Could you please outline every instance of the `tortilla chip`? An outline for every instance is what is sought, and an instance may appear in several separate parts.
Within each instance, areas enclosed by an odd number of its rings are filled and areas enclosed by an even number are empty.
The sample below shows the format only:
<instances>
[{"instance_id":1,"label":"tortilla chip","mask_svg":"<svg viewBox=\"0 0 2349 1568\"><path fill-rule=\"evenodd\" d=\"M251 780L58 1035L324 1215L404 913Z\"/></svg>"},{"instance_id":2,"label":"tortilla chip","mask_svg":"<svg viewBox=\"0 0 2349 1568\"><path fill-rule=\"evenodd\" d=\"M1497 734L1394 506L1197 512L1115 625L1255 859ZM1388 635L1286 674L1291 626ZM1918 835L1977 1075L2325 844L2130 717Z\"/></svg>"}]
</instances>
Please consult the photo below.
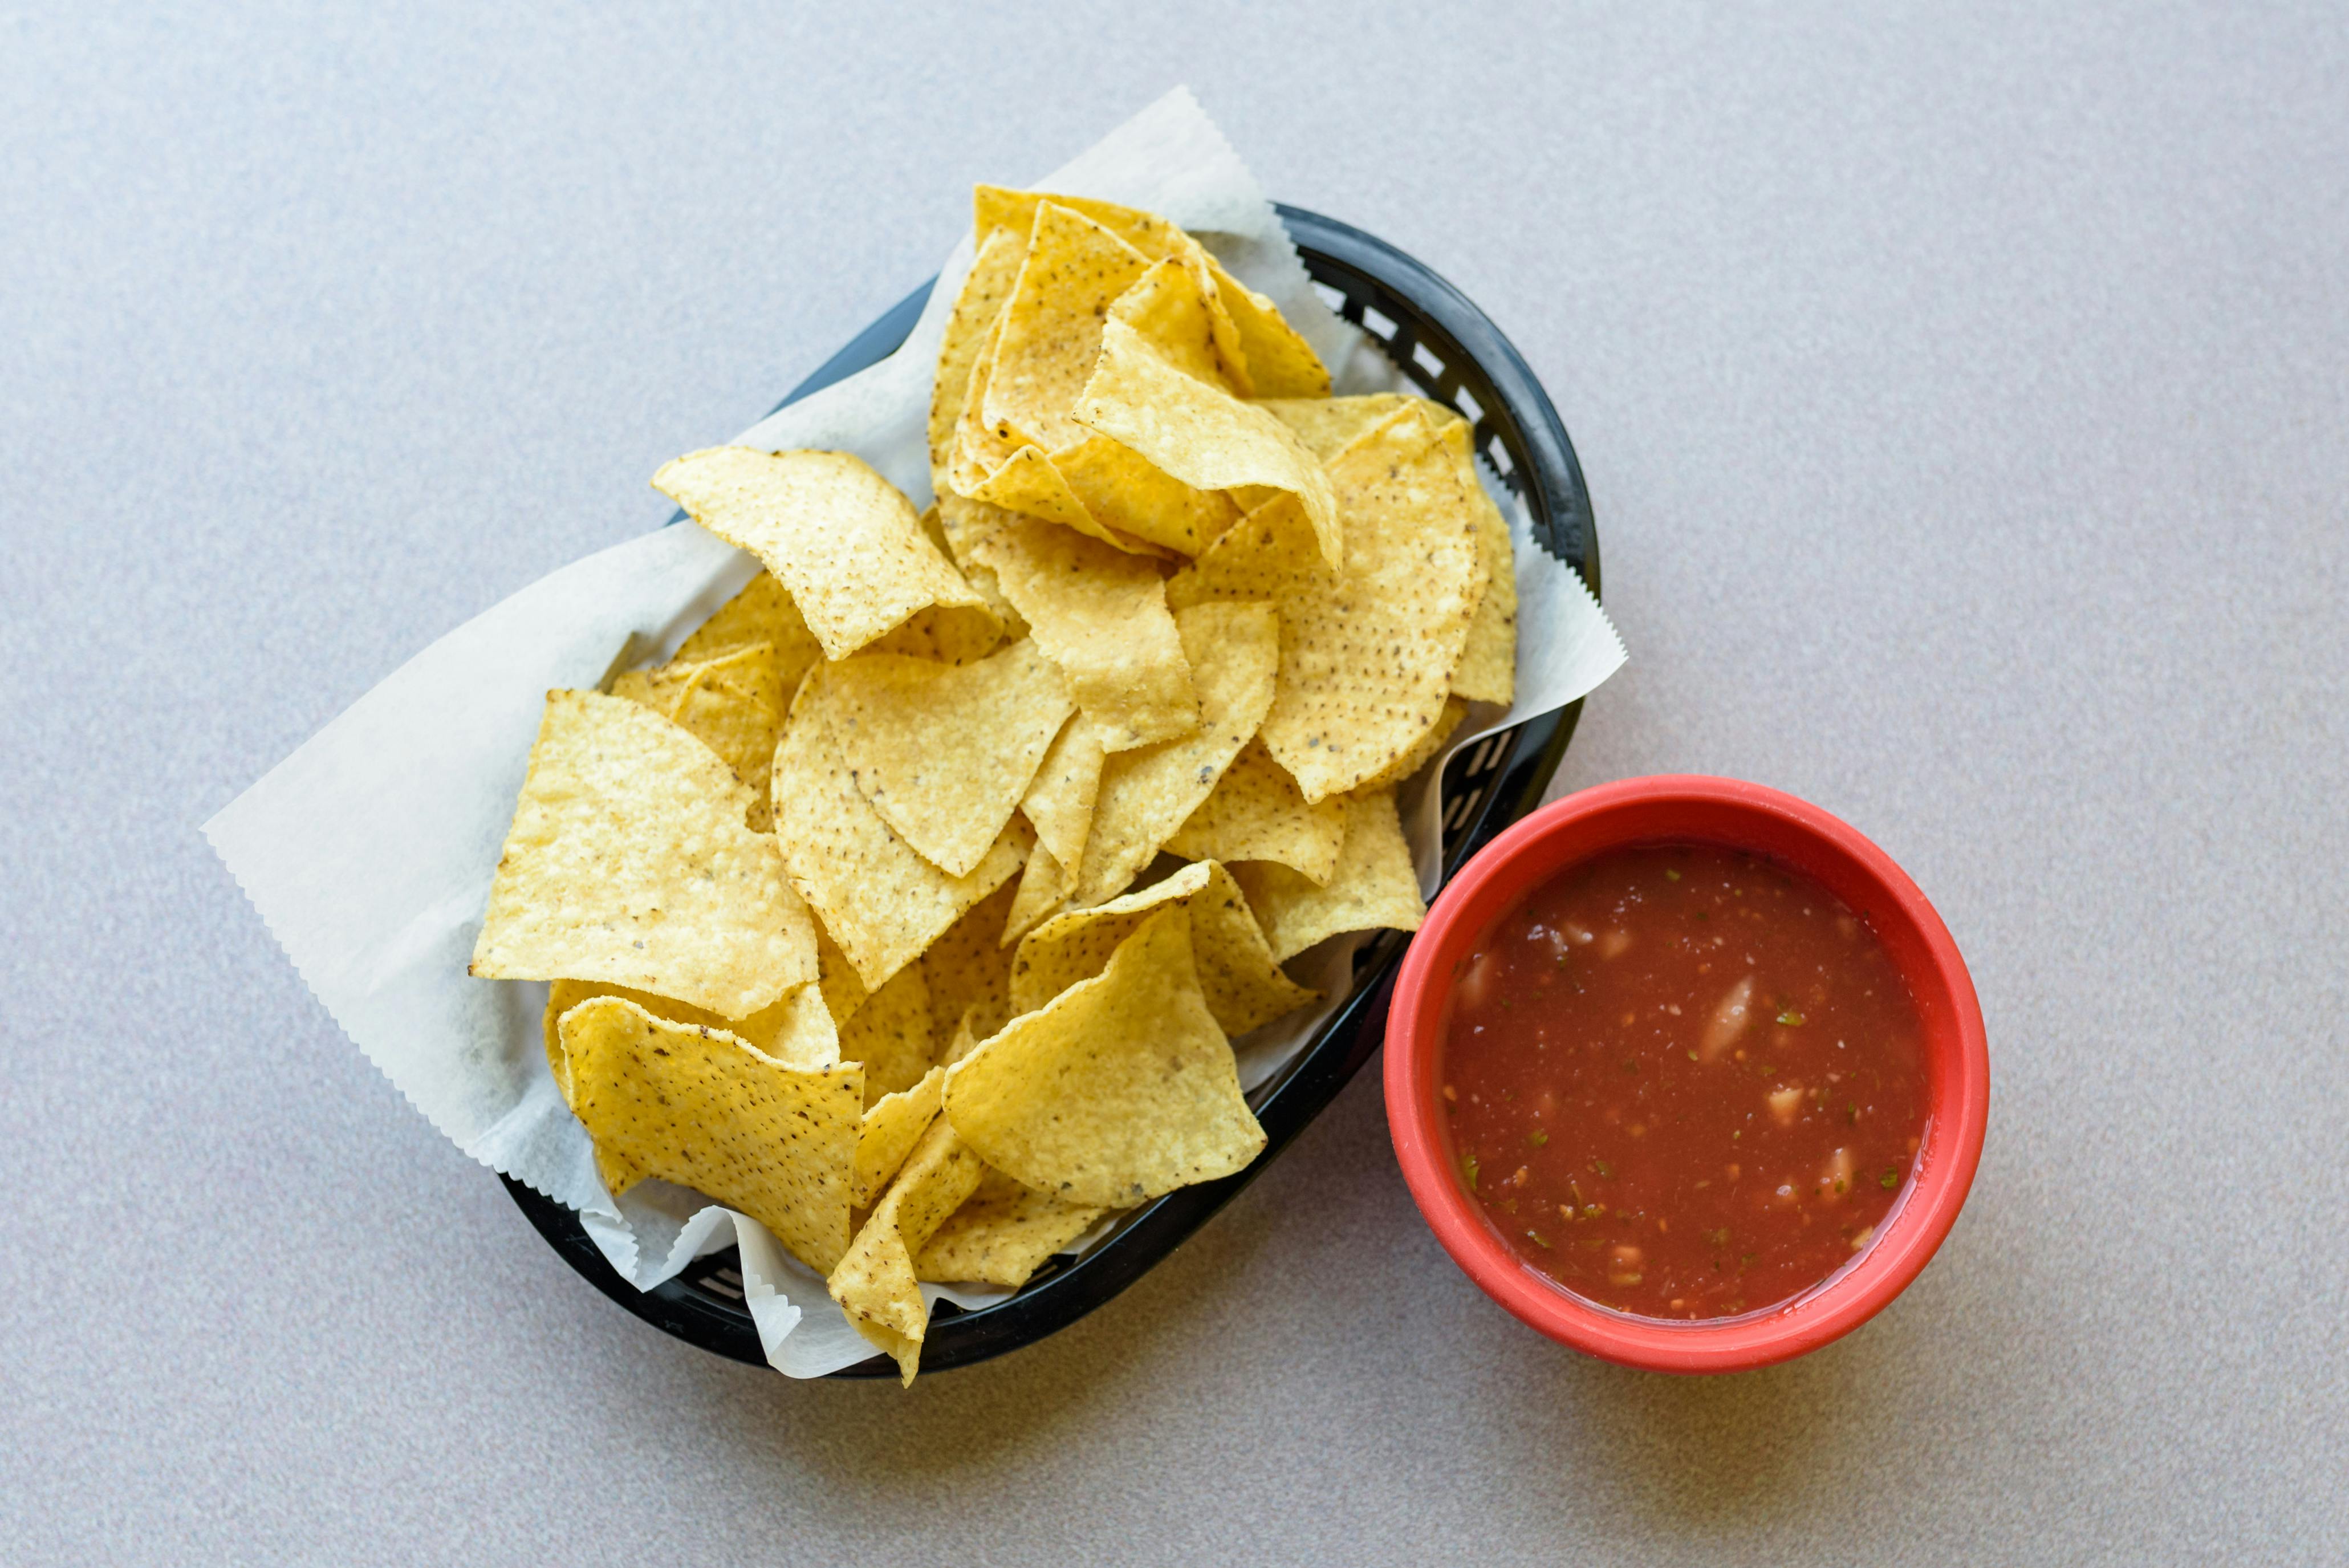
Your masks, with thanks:
<instances>
[{"instance_id":1,"label":"tortilla chip","mask_svg":"<svg viewBox=\"0 0 2349 1568\"><path fill-rule=\"evenodd\" d=\"M1456 420L1442 426L1439 440L1461 473L1462 488L1479 524L1481 549L1486 582L1473 616L1460 658L1452 673L1451 691L1459 699L1506 705L1514 701L1517 600L1512 537L1507 522L1477 478L1472 431L1464 421Z\"/></svg>"},{"instance_id":2,"label":"tortilla chip","mask_svg":"<svg viewBox=\"0 0 2349 1568\"><path fill-rule=\"evenodd\" d=\"M789 883L774 840L745 825L754 797L719 757L681 728L632 701L588 691L550 691L469 972L487 978L601 981L677 999L730 1018L747 1017L816 975L813 928Z\"/></svg>"},{"instance_id":3,"label":"tortilla chip","mask_svg":"<svg viewBox=\"0 0 2349 1568\"><path fill-rule=\"evenodd\" d=\"M993 466L957 480L966 496L1002 509L1053 522L1111 545L1123 553L1154 556L1164 554L1158 547L1109 525L1073 491L1067 477L1040 447L1021 446L1010 449ZM975 450L985 452L984 443Z\"/></svg>"},{"instance_id":4,"label":"tortilla chip","mask_svg":"<svg viewBox=\"0 0 2349 1568\"><path fill-rule=\"evenodd\" d=\"M1030 639L965 667L869 651L829 666L823 709L853 777L874 810L912 846L953 877L973 872L1002 833L1073 707L1061 674Z\"/></svg>"},{"instance_id":5,"label":"tortilla chip","mask_svg":"<svg viewBox=\"0 0 2349 1568\"><path fill-rule=\"evenodd\" d=\"M988 605L971 607L932 607L916 612L901 625L867 644L861 653L895 655L957 666L972 663L998 650L1006 642L1002 620Z\"/></svg>"},{"instance_id":6,"label":"tortilla chip","mask_svg":"<svg viewBox=\"0 0 2349 1568\"><path fill-rule=\"evenodd\" d=\"M1001 591L993 569L978 562L970 547L978 538L1016 514L941 488L934 510L947 553L976 592L979 593L999 624L1004 640L1017 641L1029 634L1027 623Z\"/></svg>"},{"instance_id":7,"label":"tortilla chip","mask_svg":"<svg viewBox=\"0 0 2349 1568\"><path fill-rule=\"evenodd\" d=\"M1109 538L1131 553L1143 553L1143 545L1195 556L1239 519L1240 510L1223 492L1197 490L1166 473L1135 452L1106 436L1091 436L1080 443L1050 454L1050 462L1068 493L1101 527L1081 530Z\"/></svg>"},{"instance_id":8,"label":"tortilla chip","mask_svg":"<svg viewBox=\"0 0 2349 1568\"><path fill-rule=\"evenodd\" d=\"M1210 322L1224 379L1243 396L1253 390L1239 329L1225 304L1226 297L1247 294L1195 239L1172 222L1157 214L1102 201L1054 193L1013 191L982 184L974 191L975 233L983 236L999 227L1009 228L1024 236L1032 231L1039 207L1047 202L1078 213L1103 226L1152 262L1175 258L1194 275L1208 304ZM1243 305L1257 303L1257 297L1250 296Z\"/></svg>"},{"instance_id":9,"label":"tortilla chip","mask_svg":"<svg viewBox=\"0 0 2349 1568\"><path fill-rule=\"evenodd\" d=\"M1247 392L1260 398L1326 398L1331 386L1329 372L1310 346L1279 313L1271 300L1245 287L1209 255L1207 265L1221 308L1237 328L1238 347L1247 369Z\"/></svg>"},{"instance_id":10,"label":"tortilla chip","mask_svg":"<svg viewBox=\"0 0 2349 1568\"><path fill-rule=\"evenodd\" d=\"M1065 991L1041 1010L1016 1018L947 1073L945 1118L987 1163L1029 1187L1071 1203L1124 1206L1241 1169L1265 1147L1266 1137L1241 1095L1234 1055L1205 1000L1193 962L1187 913L1166 908L1149 917L1116 950L1102 974Z\"/></svg>"},{"instance_id":11,"label":"tortilla chip","mask_svg":"<svg viewBox=\"0 0 2349 1568\"><path fill-rule=\"evenodd\" d=\"M968 497L1064 524L1130 552L1151 553L1154 540L1194 554L1237 516L1236 509L1221 495L1197 492L1154 468L1136 455L1068 421L1067 411L1092 370L1103 314L1130 291L1122 285L1146 273L1140 257L1107 231L1062 207L1046 205L1039 215L1037 235L999 328L969 371L947 483ZM1180 353L1186 326L1181 284L1143 285L1133 308Z\"/></svg>"},{"instance_id":12,"label":"tortilla chip","mask_svg":"<svg viewBox=\"0 0 2349 1568\"><path fill-rule=\"evenodd\" d=\"M1208 795L1273 704L1280 641L1278 618L1268 604L1215 604L1190 607L1175 617L1201 701L1201 724L1193 734L1115 755L1105 762L1084 857L1077 872L1073 901L1081 906L1100 903L1125 888Z\"/></svg>"},{"instance_id":13,"label":"tortilla chip","mask_svg":"<svg viewBox=\"0 0 2349 1568\"><path fill-rule=\"evenodd\" d=\"M771 797L776 810L776 835L792 880L869 990L918 956L968 909L1008 881L1025 857L1028 831L1023 823L1009 823L972 873L951 877L911 847L874 811L851 774L824 711L820 670L803 681L776 751Z\"/></svg>"},{"instance_id":14,"label":"tortilla chip","mask_svg":"<svg viewBox=\"0 0 2349 1568\"><path fill-rule=\"evenodd\" d=\"M1170 366L1203 381L1228 389L1216 347L1210 310L1201 277L1173 258L1154 262L1111 304L1108 316L1133 327Z\"/></svg>"},{"instance_id":15,"label":"tortilla chip","mask_svg":"<svg viewBox=\"0 0 2349 1568\"><path fill-rule=\"evenodd\" d=\"M1335 797L1308 805L1291 776L1274 761L1259 741L1252 741L1237 756L1213 790L1164 846L1167 851L1191 860L1265 860L1283 863L1318 884L1325 883L1336 866L1343 836L1345 816L1342 802Z\"/></svg>"},{"instance_id":16,"label":"tortilla chip","mask_svg":"<svg viewBox=\"0 0 2349 1568\"><path fill-rule=\"evenodd\" d=\"M930 1070L935 1057L935 1030L930 993L922 965L908 962L877 988L839 1029L839 1049L842 1059L860 1062L865 1069L864 1099L868 1106L885 1096L913 1087Z\"/></svg>"},{"instance_id":17,"label":"tortilla chip","mask_svg":"<svg viewBox=\"0 0 2349 1568\"><path fill-rule=\"evenodd\" d=\"M1064 908L1075 881L1050 850L1040 840L1031 848L999 942L1007 948L1019 940L1041 921Z\"/></svg>"},{"instance_id":18,"label":"tortilla chip","mask_svg":"<svg viewBox=\"0 0 2349 1568\"><path fill-rule=\"evenodd\" d=\"M562 1044L572 1067L574 1108L603 1159L607 1149L633 1175L652 1175L692 1189L761 1222L794 1256L823 1272L833 1269L848 1244L849 1189L862 1101L863 1070L852 1064L794 1071L727 1033L662 1020L619 997L596 997L570 1009L560 1021Z\"/></svg>"},{"instance_id":19,"label":"tortilla chip","mask_svg":"<svg viewBox=\"0 0 2349 1568\"><path fill-rule=\"evenodd\" d=\"M1423 415L1405 406L1341 452L1329 471L1345 502L1348 544L1344 570L1330 574L1314 558L1311 538L1292 498L1280 496L1251 514L1167 587L1171 601L1180 605L1212 599L1274 598L1281 613L1281 657L1278 695L1262 731L1267 750L1293 775L1309 803L1348 791L1381 774L1422 738L1442 711L1485 578L1479 523L1464 493L1462 477Z\"/></svg>"},{"instance_id":20,"label":"tortilla chip","mask_svg":"<svg viewBox=\"0 0 2349 1568\"><path fill-rule=\"evenodd\" d=\"M1406 405L1419 405L1438 426L1461 417L1442 405L1406 394L1381 393L1337 397L1258 398L1257 405L1278 419L1294 432L1311 453L1324 464L1360 436Z\"/></svg>"},{"instance_id":21,"label":"tortilla chip","mask_svg":"<svg viewBox=\"0 0 2349 1568\"><path fill-rule=\"evenodd\" d=\"M798 986L768 1007L740 1021L730 1021L706 1010L627 988L564 979L553 981L543 1020L543 1042L551 1069L566 1104L572 1101L571 1068L560 1044L559 1020L572 1008L596 996L616 996L636 1005L651 1015L674 1023L730 1033L761 1052L794 1069L812 1069L835 1064L841 1060L837 1030L816 986Z\"/></svg>"},{"instance_id":22,"label":"tortilla chip","mask_svg":"<svg viewBox=\"0 0 2349 1568\"><path fill-rule=\"evenodd\" d=\"M925 954L922 961L930 992L935 1023L944 1044L947 1033L958 1021L968 1021L981 1040L993 1033L1009 1017L1009 994L1012 955L1003 948L999 936L1018 893L1016 885L1008 882L960 918Z\"/></svg>"},{"instance_id":23,"label":"tortilla chip","mask_svg":"<svg viewBox=\"0 0 2349 1568\"><path fill-rule=\"evenodd\" d=\"M944 1068L932 1067L916 1085L873 1101L864 1110L854 1156L850 1202L853 1210L869 1209L938 1113L944 1077Z\"/></svg>"},{"instance_id":24,"label":"tortilla chip","mask_svg":"<svg viewBox=\"0 0 2349 1568\"><path fill-rule=\"evenodd\" d=\"M973 365L987 346L991 330L1016 282L1026 254L1026 230L989 233L978 245L973 263L945 325L937 358L927 431L935 490L944 493L947 488L943 476L951 460L954 440Z\"/></svg>"},{"instance_id":25,"label":"tortilla chip","mask_svg":"<svg viewBox=\"0 0 2349 1568\"><path fill-rule=\"evenodd\" d=\"M916 1277L924 1281L985 1283L1016 1289L1025 1284L1043 1262L1063 1251L1110 1210L1102 1207L1069 1204L1031 1189L990 1168L972 1194L938 1229L915 1257Z\"/></svg>"},{"instance_id":26,"label":"tortilla chip","mask_svg":"<svg viewBox=\"0 0 2349 1568\"><path fill-rule=\"evenodd\" d=\"M1362 790L1392 789L1406 782L1440 752L1466 716L1466 705L1455 696L1446 700L1433 724L1393 763L1359 788ZM1320 804L1330 805L1339 797L1330 797Z\"/></svg>"},{"instance_id":27,"label":"tortilla chip","mask_svg":"<svg viewBox=\"0 0 2349 1568\"><path fill-rule=\"evenodd\" d=\"M979 184L974 188L974 234L982 240L997 228L1008 228L1024 237L1031 233L1041 205L1049 203L1064 208L1110 230L1149 259L1155 260L1174 253L1188 238L1175 223L1154 213L1090 198Z\"/></svg>"},{"instance_id":28,"label":"tortilla chip","mask_svg":"<svg viewBox=\"0 0 2349 1568\"><path fill-rule=\"evenodd\" d=\"M675 661L654 669L626 672L614 680L612 694L638 702L684 728L721 757L755 796L747 819L753 831L768 831L772 822L766 794L773 748L781 731L785 695L779 662L771 643L751 643L699 662Z\"/></svg>"},{"instance_id":29,"label":"tortilla chip","mask_svg":"<svg viewBox=\"0 0 2349 1568\"><path fill-rule=\"evenodd\" d=\"M1275 960L1282 961L1335 933L1381 929L1416 930L1426 912L1410 852L1402 832L1392 791L1381 790L1346 796L1347 827L1339 862L1326 887L1319 887L1285 867L1270 863L1249 863L1234 867L1234 875L1266 935Z\"/></svg>"},{"instance_id":30,"label":"tortilla chip","mask_svg":"<svg viewBox=\"0 0 2349 1568\"><path fill-rule=\"evenodd\" d=\"M1112 318L1102 325L1099 358L1071 415L1081 425L1130 447L1166 473L1202 491L1258 484L1294 493L1314 527L1322 556L1334 567L1345 559L1338 499L1320 464L1279 420L1211 383L1186 374L1169 362L1128 324Z\"/></svg>"},{"instance_id":31,"label":"tortilla chip","mask_svg":"<svg viewBox=\"0 0 2349 1568\"><path fill-rule=\"evenodd\" d=\"M1052 742L1020 803L1020 809L1036 831L1039 842L1064 867L1081 863L1096 805L1105 753L1100 731L1092 721L1081 713L1071 718Z\"/></svg>"},{"instance_id":32,"label":"tortilla chip","mask_svg":"<svg viewBox=\"0 0 2349 1568\"><path fill-rule=\"evenodd\" d=\"M973 1020L978 1009L975 1006L967 1012L957 1026L953 1038L940 1055L939 1066L949 1067L968 1055L981 1043L981 1037L976 1032Z\"/></svg>"},{"instance_id":33,"label":"tortilla chip","mask_svg":"<svg viewBox=\"0 0 2349 1568\"><path fill-rule=\"evenodd\" d=\"M942 1120L934 1119L828 1279L827 1289L862 1335L897 1360L905 1386L915 1377L928 1314L913 1269L913 1255L974 1190L985 1170L981 1163Z\"/></svg>"},{"instance_id":34,"label":"tortilla chip","mask_svg":"<svg viewBox=\"0 0 2349 1568\"><path fill-rule=\"evenodd\" d=\"M1148 268L1146 258L1108 229L1071 210L1048 202L1039 205L1022 265L1003 312L984 394L983 419L1000 439L1053 451L1083 441L1088 432L1071 419L1071 411L1092 375L1111 306Z\"/></svg>"},{"instance_id":35,"label":"tortilla chip","mask_svg":"<svg viewBox=\"0 0 2349 1568\"><path fill-rule=\"evenodd\" d=\"M812 919L817 940L818 985L835 1025L843 1024L861 1007L870 993L855 969L817 918Z\"/></svg>"},{"instance_id":36,"label":"tortilla chip","mask_svg":"<svg viewBox=\"0 0 2349 1568\"><path fill-rule=\"evenodd\" d=\"M1152 566L1048 524L1020 517L996 528L972 545L977 558L995 571L1002 590L1030 626L1034 642L1062 671L1077 706L1099 726L1104 749L1112 753L1190 732L1198 723L1198 705L1179 633L1166 607L1165 583Z\"/></svg>"},{"instance_id":37,"label":"tortilla chip","mask_svg":"<svg viewBox=\"0 0 2349 1568\"><path fill-rule=\"evenodd\" d=\"M1174 905L1188 909L1195 968L1207 1007L1226 1035L1241 1035L1319 996L1319 992L1293 982L1278 969L1269 946L1231 872L1216 862L1197 862L1147 888L1092 909L1067 911L1043 923L1022 940L1012 966L1009 1000L1015 1015L1035 1011L1071 986L1102 972L1115 949L1156 910Z\"/></svg>"},{"instance_id":38,"label":"tortilla chip","mask_svg":"<svg viewBox=\"0 0 2349 1568\"><path fill-rule=\"evenodd\" d=\"M780 579L829 659L843 659L929 606L967 607L983 604L924 534L911 503L863 461L848 453L816 452L762 452L738 446L698 451L664 465L652 482L706 528L755 555Z\"/></svg>"},{"instance_id":39,"label":"tortilla chip","mask_svg":"<svg viewBox=\"0 0 2349 1568\"><path fill-rule=\"evenodd\" d=\"M771 573L761 570L738 593L689 636L677 651L674 663L683 665L709 660L759 642L770 645L783 692L794 691L806 670L823 656L822 649L783 587Z\"/></svg>"}]
</instances>

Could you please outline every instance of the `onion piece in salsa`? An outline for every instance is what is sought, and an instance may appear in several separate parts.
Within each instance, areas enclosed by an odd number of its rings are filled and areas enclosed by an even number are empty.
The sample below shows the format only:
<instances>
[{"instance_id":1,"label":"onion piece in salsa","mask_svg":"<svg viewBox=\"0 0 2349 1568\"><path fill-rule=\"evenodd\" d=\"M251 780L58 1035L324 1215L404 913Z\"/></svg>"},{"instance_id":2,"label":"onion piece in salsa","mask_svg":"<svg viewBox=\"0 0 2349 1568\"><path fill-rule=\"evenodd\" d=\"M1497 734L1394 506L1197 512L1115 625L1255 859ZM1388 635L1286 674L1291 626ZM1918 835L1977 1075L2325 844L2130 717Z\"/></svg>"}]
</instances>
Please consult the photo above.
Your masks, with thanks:
<instances>
[{"instance_id":1,"label":"onion piece in salsa","mask_svg":"<svg viewBox=\"0 0 2349 1568\"><path fill-rule=\"evenodd\" d=\"M1567 869L1496 922L1460 968L1446 1038L1442 1088L1456 1168L1491 1222L1533 1268L1585 1299L1626 1313L1668 1320L1733 1316L1778 1305L1824 1281L1865 1247L1896 1204L1920 1141L1926 1104L1921 1019L1892 961L1865 921L1815 881L1763 858L1708 845L1663 845L1616 849Z\"/></svg>"}]
</instances>

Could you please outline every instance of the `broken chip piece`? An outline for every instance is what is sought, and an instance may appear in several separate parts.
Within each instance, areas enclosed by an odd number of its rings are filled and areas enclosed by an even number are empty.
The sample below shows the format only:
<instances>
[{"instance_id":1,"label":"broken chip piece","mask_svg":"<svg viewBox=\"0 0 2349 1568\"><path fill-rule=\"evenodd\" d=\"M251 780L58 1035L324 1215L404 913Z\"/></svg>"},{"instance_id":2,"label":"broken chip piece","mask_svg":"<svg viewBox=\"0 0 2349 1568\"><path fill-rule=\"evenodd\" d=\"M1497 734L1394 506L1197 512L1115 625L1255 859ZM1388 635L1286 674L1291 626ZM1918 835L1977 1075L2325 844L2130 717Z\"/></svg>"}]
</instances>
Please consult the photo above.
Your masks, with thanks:
<instances>
[{"instance_id":1,"label":"broken chip piece","mask_svg":"<svg viewBox=\"0 0 2349 1568\"><path fill-rule=\"evenodd\" d=\"M601 981L677 999L728 1018L748 1017L816 975L814 939L807 911L787 881L773 839L746 826L753 796L720 758L680 727L636 702L589 691L550 691L470 970L489 978Z\"/></svg>"},{"instance_id":2,"label":"broken chip piece","mask_svg":"<svg viewBox=\"0 0 2349 1568\"><path fill-rule=\"evenodd\" d=\"M859 1333L898 1362L902 1383L909 1386L916 1374L928 1309L918 1285L913 1258L947 1217L968 1199L984 1174L984 1166L943 1118L933 1120L827 1280L827 1289Z\"/></svg>"},{"instance_id":3,"label":"broken chip piece","mask_svg":"<svg viewBox=\"0 0 2349 1568\"><path fill-rule=\"evenodd\" d=\"M946 1119L988 1164L1031 1188L1071 1203L1123 1206L1240 1169L1264 1147L1265 1136L1241 1095L1235 1057L1203 994L1192 956L1189 913L1179 907L1152 913L1115 950L1102 972L1063 992L1042 1008L1017 1018L948 1070L944 1100Z\"/></svg>"},{"instance_id":4,"label":"broken chip piece","mask_svg":"<svg viewBox=\"0 0 2349 1568\"><path fill-rule=\"evenodd\" d=\"M828 659L843 659L928 606L984 607L984 602L931 543L906 497L860 459L847 453L805 451L766 452L741 447L719 447L690 453L664 465L652 481L705 528L755 555L780 579Z\"/></svg>"},{"instance_id":5,"label":"broken chip piece","mask_svg":"<svg viewBox=\"0 0 2349 1568\"><path fill-rule=\"evenodd\" d=\"M589 1133L606 1172L623 1171L614 1195L645 1174L691 1188L758 1220L796 1258L823 1272L836 1264L848 1242L849 1176L862 1109L864 1069L853 1064L794 1070L725 1032L664 1020L617 996L598 996L564 1012L558 1028L570 1069L573 1109Z\"/></svg>"}]
</instances>

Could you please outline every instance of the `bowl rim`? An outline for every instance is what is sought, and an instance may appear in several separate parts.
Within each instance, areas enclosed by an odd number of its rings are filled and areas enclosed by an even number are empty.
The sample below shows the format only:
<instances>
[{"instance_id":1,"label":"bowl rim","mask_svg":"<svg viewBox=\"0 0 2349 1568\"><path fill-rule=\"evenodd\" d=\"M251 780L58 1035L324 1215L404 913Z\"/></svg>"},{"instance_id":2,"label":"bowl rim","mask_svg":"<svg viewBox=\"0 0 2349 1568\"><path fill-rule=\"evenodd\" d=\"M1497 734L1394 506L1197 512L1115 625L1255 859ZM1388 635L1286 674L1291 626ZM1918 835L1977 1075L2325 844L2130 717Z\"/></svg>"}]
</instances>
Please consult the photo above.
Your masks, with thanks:
<instances>
[{"instance_id":1,"label":"bowl rim","mask_svg":"<svg viewBox=\"0 0 2349 1568\"><path fill-rule=\"evenodd\" d=\"M1393 1148L1414 1202L1449 1256L1488 1296L1530 1327L1577 1350L1623 1366L1676 1374L1753 1370L1806 1354L1859 1327L1908 1288L1946 1239L1971 1188L1988 1127L1989 1075L1986 1033L1972 979L1946 926L1917 884L1878 846L1842 819L1798 797L1754 783L1701 775L1668 774L1629 779L1588 788L1547 805L1513 825L1457 873L1431 908L1400 969L1387 1025L1383 1085ZM1925 1020L1929 1087L1926 1128L1907 1187L1869 1245L1829 1280L1777 1306L1733 1319L1684 1324L1632 1316L1584 1301L1535 1271L1494 1228L1459 1184L1449 1161L1435 1084L1454 968L1469 945L1534 888L1570 866L1618 846L1662 842L1710 843L1758 854L1868 898L1858 907L1903 971Z\"/></svg>"}]
</instances>

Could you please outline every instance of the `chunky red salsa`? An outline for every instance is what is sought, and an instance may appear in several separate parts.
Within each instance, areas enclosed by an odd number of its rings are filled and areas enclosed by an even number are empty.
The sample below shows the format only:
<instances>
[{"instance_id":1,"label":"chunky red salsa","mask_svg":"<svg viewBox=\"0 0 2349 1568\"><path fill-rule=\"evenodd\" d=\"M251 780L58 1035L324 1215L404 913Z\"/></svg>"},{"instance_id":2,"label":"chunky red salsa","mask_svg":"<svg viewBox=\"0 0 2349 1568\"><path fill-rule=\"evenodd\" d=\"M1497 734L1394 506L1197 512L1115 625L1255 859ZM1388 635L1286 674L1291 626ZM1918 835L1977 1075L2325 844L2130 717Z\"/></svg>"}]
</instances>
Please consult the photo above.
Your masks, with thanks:
<instances>
[{"instance_id":1,"label":"chunky red salsa","mask_svg":"<svg viewBox=\"0 0 2349 1568\"><path fill-rule=\"evenodd\" d=\"M1611 851L1566 871L1496 923L1462 966L1450 1023L1442 1085L1457 1168L1491 1220L1535 1268L1588 1301L1660 1319L1724 1317L1774 1306L1820 1282L1865 1246L1895 1203L1920 1140L1925 1103L1921 1021L1889 958L1867 925L1818 884L1765 860L1711 846L1654 846Z\"/></svg>"}]
</instances>

